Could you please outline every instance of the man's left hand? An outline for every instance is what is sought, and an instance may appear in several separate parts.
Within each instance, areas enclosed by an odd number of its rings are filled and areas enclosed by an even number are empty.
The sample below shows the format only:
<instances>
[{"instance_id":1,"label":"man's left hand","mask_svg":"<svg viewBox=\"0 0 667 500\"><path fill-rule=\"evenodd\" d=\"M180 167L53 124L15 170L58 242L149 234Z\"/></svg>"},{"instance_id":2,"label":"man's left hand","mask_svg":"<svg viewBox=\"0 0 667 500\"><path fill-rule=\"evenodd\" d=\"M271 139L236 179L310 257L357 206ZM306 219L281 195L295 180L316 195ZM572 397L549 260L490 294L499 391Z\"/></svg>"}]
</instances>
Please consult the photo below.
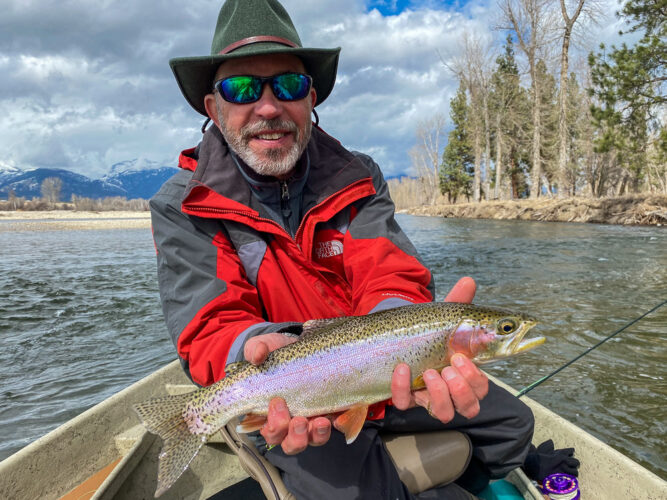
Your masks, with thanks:
<instances>
[{"instance_id":1,"label":"man's left hand","mask_svg":"<svg viewBox=\"0 0 667 500\"><path fill-rule=\"evenodd\" d=\"M454 354L451 359L451 366L447 366L440 372L433 370L426 370L422 375L427 388L411 391L412 376L408 365L403 363L399 364L394 371L391 384L393 405L400 410L404 410L419 405L427 409L431 415L445 423L453 420L456 411L468 419L477 415L480 410L479 401L485 397L488 392L488 378L465 356L461 354ZM476 285L473 279L467 277L459 280L444 300L448 302L471 303L476 290Z\"/></svg>"}]
</instances>

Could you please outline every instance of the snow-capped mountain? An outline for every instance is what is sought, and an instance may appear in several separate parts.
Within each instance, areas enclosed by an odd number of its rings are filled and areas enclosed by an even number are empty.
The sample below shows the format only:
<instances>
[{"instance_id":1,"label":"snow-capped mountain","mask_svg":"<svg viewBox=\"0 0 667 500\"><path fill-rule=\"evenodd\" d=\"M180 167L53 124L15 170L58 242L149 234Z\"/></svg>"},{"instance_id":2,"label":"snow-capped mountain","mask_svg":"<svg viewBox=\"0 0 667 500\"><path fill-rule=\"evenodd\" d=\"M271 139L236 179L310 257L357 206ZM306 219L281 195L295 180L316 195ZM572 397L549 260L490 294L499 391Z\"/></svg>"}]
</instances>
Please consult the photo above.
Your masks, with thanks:
<instances>
[{"instance_id":1,"label":"snow-capped mountain","mask_svg":"<svg viewBox=\"0 0 667 500\"><path fill-rule=\"evenodd\" d=\"M22 174L24 171L14 166L4 163L0 161L0 185L1 185L8 180L12 178Z\"/></svg>"},{"instance_id":2,"label":"snow-capped mountain","mask_svg":"<svg viewBox=\"0 0 667 500\"><path fill-rule=\"evenodd\" d=\"M124 189L127 193L127 199L140 198L147 199L153 196L162 184L176 172L176 168L165 166L160 166L158 162L144 159L132 159L112 165L110 172L100 179L109 184Z\"/></svg>"},{"instance_id":3,"label":"snow-capped mountain","mask_svg":"<svg viewBox=\"0 0 667 500\"><path fill-rule=\"evenodd\" d=\"M143 161L140 165L137 160L131 160L113 165L110 172L101 179L94 179L62 169L54 169L40 168L32 170L24 170L0 164L0 198L8 198L9 193L13 192L17 197L24 197L30 199L41 196L41 185L44 179L51 177L59 178L62 182L60 200L69 201L73 195L91 198L101 198L113 196L118 196L130 199L140 198L147 199L153 196L164 182L178 170L172 167L159 167L156 163Z\"/></svg>"}]
</instances>

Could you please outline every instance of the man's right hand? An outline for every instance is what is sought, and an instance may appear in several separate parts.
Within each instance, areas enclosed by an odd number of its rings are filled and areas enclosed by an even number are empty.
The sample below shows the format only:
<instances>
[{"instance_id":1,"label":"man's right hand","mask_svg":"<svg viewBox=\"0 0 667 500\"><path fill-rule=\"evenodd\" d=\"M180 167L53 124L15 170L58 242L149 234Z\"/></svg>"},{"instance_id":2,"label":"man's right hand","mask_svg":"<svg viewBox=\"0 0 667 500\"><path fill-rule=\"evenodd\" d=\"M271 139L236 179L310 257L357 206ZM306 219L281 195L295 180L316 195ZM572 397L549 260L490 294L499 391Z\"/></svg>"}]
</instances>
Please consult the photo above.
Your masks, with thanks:
<instances>
[{"instance_id":1,"label":"man's right hand","mask_svg":"<svg viewBox=\"0 0 667 500\"><path fill-rule=\"evenodd\" d=\"M258 365L264 362L270 353L278 348L283 347L296 341L298 337L287 336L281 333L270 333L254 336L247 340L244 347L244 356L246 360L253 364Z\"/></svg>"},{"instance_id":2,"label":"man's right hand","mask_svg":"<svg viewBox=\"0 0 667 500\"><path fill-rule=\"evenodd\" d=\"M309 419L302 417L291 417L285 401L281 398L273 398L269 405L267 420L260 432L269 445L279 445L287 455L293 455L305 450L308 445L315 446L321 446L329 440L331 433L331 423L327 417L316 417ZM253 337L247 341L244 347L244 357L251 363L258 365L265 361L271 351L295 342L297 337L286 336L280 333L269 333Z\"/></svg>"}]
</instances>

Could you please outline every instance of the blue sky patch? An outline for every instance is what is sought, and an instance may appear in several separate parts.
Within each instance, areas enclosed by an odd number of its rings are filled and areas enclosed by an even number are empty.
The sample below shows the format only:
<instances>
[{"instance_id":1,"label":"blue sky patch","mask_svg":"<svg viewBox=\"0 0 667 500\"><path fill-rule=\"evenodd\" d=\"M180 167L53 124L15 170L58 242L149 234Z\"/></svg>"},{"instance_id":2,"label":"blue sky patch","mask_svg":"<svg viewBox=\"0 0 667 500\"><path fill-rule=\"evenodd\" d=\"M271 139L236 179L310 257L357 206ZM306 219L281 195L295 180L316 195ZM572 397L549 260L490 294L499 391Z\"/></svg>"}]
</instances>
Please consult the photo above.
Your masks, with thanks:
<instances>
[{"instance_id":1,"label":"blue sky patch","mask_svg":"<svg viewBox=\"0 0 667 500\"><path fill-rule=\"evenodd\" d=\"M457 5L466 2L463 0L366 0L367 10L377 9L383 16L399 15L408 8L415 10L421 7L427 7L433 9L440 10L453 5Z\"/></svg>"},{"instance_id":2,"label":"blue sky patch","mask_svg":"<svg viewBox=\"0 0 667 500\"><path fill-rule=\"evenodd\" d=\"M368 3L368 10L377 9L383 16L398 15L411 5L413 2L409 0L369 0Z\"/></svg>"}]
</instances>

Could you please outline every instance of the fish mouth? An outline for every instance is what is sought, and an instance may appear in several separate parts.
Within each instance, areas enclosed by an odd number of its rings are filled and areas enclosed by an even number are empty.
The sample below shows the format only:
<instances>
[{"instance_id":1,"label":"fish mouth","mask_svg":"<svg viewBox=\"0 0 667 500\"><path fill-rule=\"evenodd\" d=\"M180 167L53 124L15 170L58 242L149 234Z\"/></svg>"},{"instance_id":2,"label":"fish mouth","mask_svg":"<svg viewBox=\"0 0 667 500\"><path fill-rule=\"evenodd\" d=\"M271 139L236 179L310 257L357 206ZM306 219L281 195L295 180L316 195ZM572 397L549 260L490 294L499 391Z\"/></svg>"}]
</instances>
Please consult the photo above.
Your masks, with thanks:
<instances>
[{"instance_id":1,"label":"fish mouth","mask_svg":"<svg viewBox=\"0 0 667 500\"><path fill-rule=\"evenodd\" d=\"M518 353L525 352L543 344L547 339L544 337L534 337L536 338L525 339L520 342L514 349L514 353Z\"/></svg>"},{"instance_id":2,"label":"fish mouth","mask_svg":"<svg viewBox=\"0 0 667 500\"><path fill-rule=\"evenodd\" d=\"M532 319L525 320L524 323L518 332L516 332L514 339L507 346L506 355L514 355L520 353L526 352L542 344L546 341L546 337L537 337L524 339L524 337L538 322L531 318Z\"/></svg>"}]
</instances>

